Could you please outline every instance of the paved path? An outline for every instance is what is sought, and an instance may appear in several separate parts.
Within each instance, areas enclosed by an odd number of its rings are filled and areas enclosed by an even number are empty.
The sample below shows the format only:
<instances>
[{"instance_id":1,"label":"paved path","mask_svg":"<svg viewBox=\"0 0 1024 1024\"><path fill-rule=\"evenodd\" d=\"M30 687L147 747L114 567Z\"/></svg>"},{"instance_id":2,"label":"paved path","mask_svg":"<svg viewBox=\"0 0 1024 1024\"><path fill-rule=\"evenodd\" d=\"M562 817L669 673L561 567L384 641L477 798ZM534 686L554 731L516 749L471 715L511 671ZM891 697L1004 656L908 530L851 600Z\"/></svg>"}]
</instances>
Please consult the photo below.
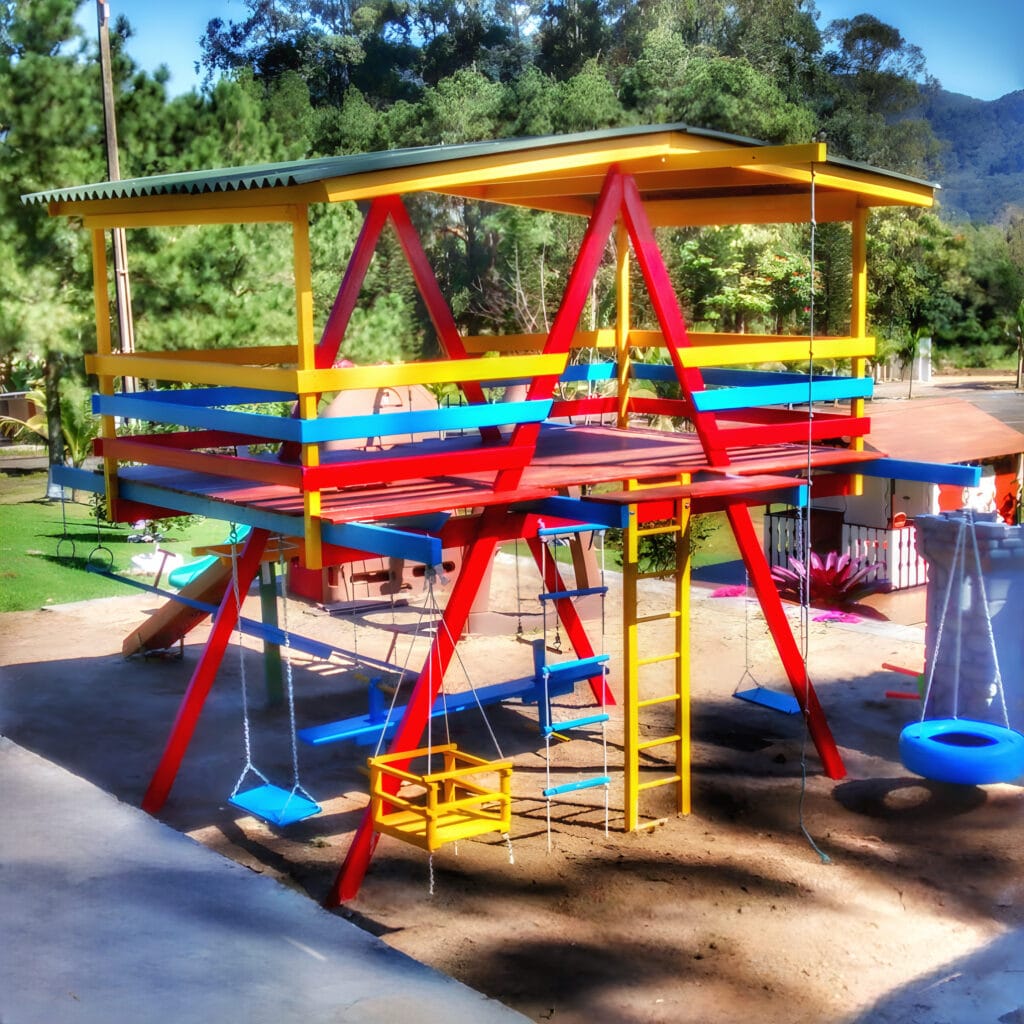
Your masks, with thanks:
<instances>
[{"instance_id":1,"label":"paved path","mask_svg":"<svg viewBox=\"0 0 1024 1024\"><path fill-rule=\"evenodd\" d=\"M225 859L68 772L0 737L0 1021L12 1024L76 1024L244 1022L248 1024L360 1024L443 1021L447 1024L510 1024L527 1018L416 962L280 884Z\"/></svg>"}]
</instances>

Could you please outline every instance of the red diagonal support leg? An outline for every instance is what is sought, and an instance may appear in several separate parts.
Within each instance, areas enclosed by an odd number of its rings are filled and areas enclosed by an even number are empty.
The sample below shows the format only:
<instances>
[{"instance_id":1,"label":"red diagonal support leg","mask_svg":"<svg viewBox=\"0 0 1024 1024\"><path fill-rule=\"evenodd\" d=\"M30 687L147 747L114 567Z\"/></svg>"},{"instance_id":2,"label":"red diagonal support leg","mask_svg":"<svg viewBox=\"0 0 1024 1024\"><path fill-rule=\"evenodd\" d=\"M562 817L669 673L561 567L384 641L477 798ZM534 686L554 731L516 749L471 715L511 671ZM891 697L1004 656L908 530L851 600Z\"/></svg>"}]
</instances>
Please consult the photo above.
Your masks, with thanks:
<instances>
[{"instance_id":1,"label":"red diagonal support leg","mask_svg":"<svg viewBox=\"0 0 1024 1024\"><path fill-rule=\"evenodd\" d=\"M555 601L556 611L577 656L582 659L595 656L594 651L578 613L570 598ZM543 575L544 585L548 592L559 592L567 589L553 557L545 556L543 549L543 541L536 537L526 539L530 550ZM614 706L616 701L606 682L606 677L603 673L588 680L594 696L599 703L606 706Z\"/></svg>"},{"instance_id":2,"label":"red diagonal support leg","mask_svg":"<svg viewBox=\"0 0 1024 1024\"><path fill-rule=\"evenodd\" d=\"M808 731L814 743L826 773L832 780L845 777L846 770L813 686L807 674L805 662L793 635L761 545L754 529L748 507L734 504L727 509L727 514L745 564L783 665L806 720Z\"/></svg>"},{"instance_id":3,"label":"red diagonal support leg","mask_svg":"<svg viewBox=\"0 0 1024 1024\"><path fill-rule=\"evenodd\" d=\"M184 695L160 761L142 801L142 808L152 814L158 812L166 800L174 781L237 621L238 611L233 585L230 580L214 617L212 630ZM269 535L268 531L254 529L247 539L237 566L239 593L245 595L258 570Z\"/></svg>"},{"instance_id":4,"label":"red diagonal support leg","mask_svg":"<svg viewBox=\"0 0 1024 1024\"><path fill-rule=\"evenodd\" d=\"M470 543L468 553L451 593L428 657L414 688L407 707L389 749L391 753L415 749L421 741L433 703L439 692L458 640L466 624L474 600L489 567L506 518L504 507L493 507L483 512L476 536ZM379 838L373 828L368 809L360 823L339 873L325 902L329 906L334 906L357 895ZM391 793L397 791L397 780L385 779L384 785Z\"/></svg>"}]
</instances>

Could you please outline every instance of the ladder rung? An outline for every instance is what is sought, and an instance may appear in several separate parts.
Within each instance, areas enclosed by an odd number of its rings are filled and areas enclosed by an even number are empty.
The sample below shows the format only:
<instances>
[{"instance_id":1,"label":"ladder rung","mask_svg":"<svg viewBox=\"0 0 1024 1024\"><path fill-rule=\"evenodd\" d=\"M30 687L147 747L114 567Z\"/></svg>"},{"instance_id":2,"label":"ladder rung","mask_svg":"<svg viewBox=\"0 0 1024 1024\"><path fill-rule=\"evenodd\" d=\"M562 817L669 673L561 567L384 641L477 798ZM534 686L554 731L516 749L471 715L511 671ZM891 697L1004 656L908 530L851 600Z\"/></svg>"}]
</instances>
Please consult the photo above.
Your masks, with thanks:
<instances>
[{"instance_id":1,"label":"ladder rung","mask_svg":"<svg viewBox=\"0 0 1024 1024\"><path fill-rule=\"evenodd\" d=\"M637 746L638 751L643 751L671 743L681 743L682 737L677 734L671 735L641 742Z\"/></svg>"},{"instance_id":2,"label":"ladder rung","mask_svg":"<svg viewBox=\"0 0 1024 1024\"><path fill-rule=\"evenodd\" d=\"M637 667L641 667L677 660L680 658L679 652L672 652L667 654L653 656L646 658L637 660Z\"/></svg>"},{"instance_id":3,"label":"ladder rung","mask_svg":"<svg viewBox=\"0 0 1024 1024\"><path fill-rule=\"evenodd\" d=\"M635 831L642 831L651 830L667 823L670 819L662 817L664 818L655 819L637 824Z\"/></svg>"},{"instance_id":4,"label":"ladder rung","mask_svg":"<svg viewBox=\"0 0 1024 1024\"><path fill-rule=\"evenodd\" d=\"M663 580L668 576L674 576L675 574L674 570L671 572L662 571L642 572L637 571L635 574L635 578L639 581L653 579Z\"/></svg>"},{"instance_id":5,"label":"ladder rung","mask_svg":"<svg viewBox=\"0 0 1024 1024\"><path fill-rule=\"evenodd\" d=\"M602 786L610 785L611 779L609 775L603 775L592 778L564 784L543 790L543 795L547 798L560 795L571 792Z\"/></svg>"},{"instance_id":6,"label":"ladder rung","mask_svg":"<svg viewBox=\"0 0 1024 1024\"><path fill-rule=\"evenodd\" d=\"M666 612L637 617L634 621L638 625L677 619L681 617L681 613L677 611Z\"/></svg>"},{"instance_id":7,"label":"ladder rung","mask_svg":"<svg viewBox=\"0 0 1024 1024\"><path fill-rule=\"evenodd\" d=\"M668 525L666 526L641 528L636 529L636 537L644 537L664 535L674 533L680 533L683 529L677 524Z\"/></svg>"},{"instance_id":8,"label":"ladder rung","mask_svg":"<svg viewBox=\"0 0 1024 1024\"><path fill-rule=\"evenodd\" d=\"M648 698L637 702L637 708L645 708L668 703L678 703L681 697L677 694L671 694L671 695Z\"/></svg>"},{"instance_id":9,"label":"ladder rung","mask_svg":"<svg viewBox=\"0 0 1024 1024\"><path fill-rule=\"evenodd\" d=\"M610 717L606 712L600 714L562 721L543 727L543 731L545 735L572 729L580 728L609 721Z\"/></svg>"},{"instance_id":10,"label":"ladder rung","mask_svg":"<svg viewBox=\"0 0 1024 1024\"><path fill-rule=\"evenodd\" d=\"M542 593L537 596L542 601L555 600L599 594L603 595L607 593L607 587L603 586L598 587L582 588Z\"/></svg>"},{"instance_id":11,"label":"ladder rung","mask_svg":"<svg viewBox=\"0 0 1024 1024\"><path fill-rule=\"evenodd\" d=\"M674 774L663 778L643 782L638 784L637 789L639 791L649 790L663 786L678 783L682 781L681 776Z\"/></svg>"}]
</instances>

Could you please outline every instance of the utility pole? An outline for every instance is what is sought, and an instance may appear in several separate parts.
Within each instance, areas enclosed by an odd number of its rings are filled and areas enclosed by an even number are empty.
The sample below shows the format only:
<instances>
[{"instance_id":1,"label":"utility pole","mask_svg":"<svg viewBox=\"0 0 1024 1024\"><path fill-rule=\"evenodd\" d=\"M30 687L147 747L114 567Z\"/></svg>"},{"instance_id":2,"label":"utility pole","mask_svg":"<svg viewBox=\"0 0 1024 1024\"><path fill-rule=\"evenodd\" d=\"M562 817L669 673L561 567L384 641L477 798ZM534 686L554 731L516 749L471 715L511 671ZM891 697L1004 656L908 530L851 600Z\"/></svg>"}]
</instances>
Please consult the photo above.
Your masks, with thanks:
<instances>
[{"instance_id":1,"label":"utility pole","mask_svg":"<svg viewBox=\"0 0 1024 1024\"><path fill-rule=\"evenodd\" d=\"M120 181L120 172L109 34L109 4L103 0L97 0L98 33L103 102L108 179L112 181ZM111 233L114 265L115 293L120 351L125 354L134 353L135 347L130 285L128 273L126 240L124 228L114 228ZM135 377L122 377L122 390L130 393L138 390Z\"/></svg>"}]
</instances>

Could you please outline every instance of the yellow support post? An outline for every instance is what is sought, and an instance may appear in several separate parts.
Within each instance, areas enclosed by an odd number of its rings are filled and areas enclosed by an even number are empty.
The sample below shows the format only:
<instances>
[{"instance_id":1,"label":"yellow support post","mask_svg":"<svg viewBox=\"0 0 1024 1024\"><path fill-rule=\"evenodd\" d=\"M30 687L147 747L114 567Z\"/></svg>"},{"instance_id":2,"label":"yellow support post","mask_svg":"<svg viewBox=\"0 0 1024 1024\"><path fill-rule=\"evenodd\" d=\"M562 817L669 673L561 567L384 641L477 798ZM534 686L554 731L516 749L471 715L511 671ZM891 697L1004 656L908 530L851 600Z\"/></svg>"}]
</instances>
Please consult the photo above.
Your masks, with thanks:
<instances>
[{"instance_id":1,"label":"yellow support post","mask_svg":"<svg viewBox=\"0 0 1024 1024\"><path fill-rule=\"evenodd\" d=\"M315 358L316 352L314 335L312 279L307 206L295 207L292 221L294 274L295 281L298 354L298 368L300 376L305 371L316 371ZM322 568L321 494L318 489L304 494L304 524L305 544L304 559L307 569L318 569ZM316 419L320 394L299 391L299 415L300 419ZM307 467L315 467L320 464L318 444L303 444L301 454L302 464Z\"/></svg>"},{"instance_id":2,"label":"yellow support post","mask_svg":"<svg viewBox=\"0 0 1024 1024\"><path fill-rule=\"evenodd\" d=\"M867 331L867 234L868 208L858 207L852 223L852 266L851 335L857 338L864 338ZM851 364L851 375L855 377L864 376L866 371L866 359L854 358ZM858 398L851 402L851 414L856 417L864 416L864 399ZM851 494L858 495L863 494L863 477L857 476L851 480ZM856 451L864 451L863 437L855 437L852 447Z\"/></svg>"},{"instance_id":3,"label":"yellow support post","mask_svg":"<svg viewBox=\"0 0 1024 1024\"><path fill-rule=\"evenodd\" d=\"M107 266L105 231L95 228L91 233L92 249L94 313L97 342L97 353L109 356L112 352L112 342L110 326L109 280ZM117 460L105 455L104 466L106 509L108 518L114 518L113 507L117 497ZM110 415L102 415L100 433L103 438L112 438L116 436L116 427L114 417ZM110 396L114 395L114 376L102 373L99 377L99 390L102 395Z\"/></svg>"},{"instance_id":4,"label":"yellow support post","mask_svg":"<svg viewBox=\"0 0 1024 1024\"><path fill-rule=\"evenodd\" d=\"M676 502L674 518L662 526L640 527L637 505L630 506L623 563L624 683L626 829L630 831L651 827L660 819L640 822L640 800L642 792L670 785L675 787L675 811L687 815L691 808L690 668L689 664L690 574L690 504L687 499ZM676 568L673 607L668 610L637 616L638 582L661 574L640 571L640 539L658 535L674 535ZM670 621L673 627L672 650L641 656L640 649L649 650L649 643L640 644L642 627ZM641 681L643 670L669 663L673 671L670 691L648 695ZM660 768L652 778L641 779L640 754L669 746L672 752L671 769ZM672 710L671 730L641 736L643 712L667 706Z\"/></svg>"}]
</instances>

